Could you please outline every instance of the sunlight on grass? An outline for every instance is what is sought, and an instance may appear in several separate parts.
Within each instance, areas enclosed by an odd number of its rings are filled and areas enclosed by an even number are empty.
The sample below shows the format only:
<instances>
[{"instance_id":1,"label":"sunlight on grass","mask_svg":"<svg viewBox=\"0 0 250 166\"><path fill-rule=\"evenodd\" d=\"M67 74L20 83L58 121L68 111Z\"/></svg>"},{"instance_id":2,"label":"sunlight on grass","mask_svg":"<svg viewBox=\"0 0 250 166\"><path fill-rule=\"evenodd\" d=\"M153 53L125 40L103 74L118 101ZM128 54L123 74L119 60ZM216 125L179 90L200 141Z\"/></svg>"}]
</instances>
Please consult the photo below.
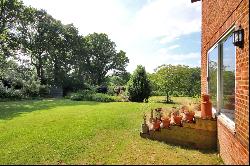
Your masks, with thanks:
<instances>
[{"instance_id":1,"label":"sunlight on grass","mask_svg":"<svg viewBox=\"0 0 250 166\"><path fill-rule=\"evenodd\" d=\"M65 100L55 100L8 102L0 102L0 160L0 164L222 164L221 159L217 157L217 152L203 152L196 150L187 149L141 138L139 134L141 127L143 112L149 113L151 108L160 107L169 107L173 106L162 103L153 102L145 103L125 103L127 102L106 103L75 101Z\"/></svg>"}]
</instances>

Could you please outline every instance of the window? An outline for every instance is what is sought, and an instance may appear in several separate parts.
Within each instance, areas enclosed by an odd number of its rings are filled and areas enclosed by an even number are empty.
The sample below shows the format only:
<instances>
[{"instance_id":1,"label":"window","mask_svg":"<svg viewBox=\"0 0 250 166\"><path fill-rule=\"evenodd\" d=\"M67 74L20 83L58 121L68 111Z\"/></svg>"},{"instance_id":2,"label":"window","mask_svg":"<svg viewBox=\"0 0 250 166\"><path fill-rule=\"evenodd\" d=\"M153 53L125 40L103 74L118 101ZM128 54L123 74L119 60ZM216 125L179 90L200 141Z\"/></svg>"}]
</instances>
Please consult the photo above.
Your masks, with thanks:
<instances>
[{"instance_id":1,"label":"window","mask_svg":"<svg viewBox=\"0 0 250 166\"><path fill-rule=\"evenodd\" d=\"M218 65L218 46L217 46L209 53L208 60L208 92L212 101L212 104L214 108L217 108L217 81Z\"/></svg>"},{"instance_id":2,"label":"window","mask_svg":"<svg viewBox=\"0 0 250 166\"><path fill-rule=\"evenodd\" d=\"M232 30L228 32L213 48L209 50L208 55L208 94L210 95L213 107L217 112L222 114L228 118L232 121L234 121L235 99L235 47L233 44Z\"/></svg>"},{"instance_id":3,"label":"window","mask_svg":"<svg viewBox=\"0 0 250 166\"><path fill-rule=\"evenodd\" d=\"M222 100L222 109L233 110L235 110L235 48L233 44L232 43L233 39L231 34L223 43L222 46L223 46L222 51L223 49L223 56L222 65L223 63L222 72L223 91Z\"/></svg>"}]
</instances>

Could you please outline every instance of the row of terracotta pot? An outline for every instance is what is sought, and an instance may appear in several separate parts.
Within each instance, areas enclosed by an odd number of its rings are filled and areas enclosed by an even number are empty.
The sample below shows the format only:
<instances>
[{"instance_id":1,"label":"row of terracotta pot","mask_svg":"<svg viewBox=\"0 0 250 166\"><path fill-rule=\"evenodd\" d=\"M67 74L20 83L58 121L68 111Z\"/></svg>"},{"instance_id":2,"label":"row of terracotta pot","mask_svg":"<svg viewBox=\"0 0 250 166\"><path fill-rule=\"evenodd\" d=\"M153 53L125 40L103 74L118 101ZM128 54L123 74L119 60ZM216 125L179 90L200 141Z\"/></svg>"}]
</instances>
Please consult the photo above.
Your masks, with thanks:
<instances>
[{"instance_id":1,"label":"row of terracotta pot","mask_svg":"<svg viewBox=\"0 0 250 166\"><path fill-rule=\"evenodd\" d=\"M181 119L184 121L190 123L192 123L194 119L195 112L191 111L184 110L184 111L185 112L181 113L183 118Z\"/></svg>"},{"instance_id":2,"label":"row of terracotta pot","mask_svg":"<svg viewBox=\"0 0 250 166\"><path fill-rule=\"evenodd\" d=\"M161 128L169 128L171 124L172 125L182 126L182 122L184 122L193 123L194 119L194 117L195 113L193 111L181 110L180 113L181 111L180 115L178 111L172 112L170 115L170 117L165 117L157 118L159 117L153 118L151 118L150 121L149 126L149 130L159 130Z\"/></svg>"}]
</instances>

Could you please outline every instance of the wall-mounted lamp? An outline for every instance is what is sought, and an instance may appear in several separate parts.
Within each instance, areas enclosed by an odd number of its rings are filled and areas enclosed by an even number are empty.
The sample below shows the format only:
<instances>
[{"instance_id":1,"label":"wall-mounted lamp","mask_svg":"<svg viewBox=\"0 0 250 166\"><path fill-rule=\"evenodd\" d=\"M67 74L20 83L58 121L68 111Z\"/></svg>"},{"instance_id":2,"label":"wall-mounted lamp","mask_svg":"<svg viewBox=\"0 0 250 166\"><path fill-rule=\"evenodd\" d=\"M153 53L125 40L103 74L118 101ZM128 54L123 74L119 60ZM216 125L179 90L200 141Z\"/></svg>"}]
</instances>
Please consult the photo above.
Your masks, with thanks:
<instances>
[{"instance_id":1,"label":"wall-mounted lamp","mask_svg":"<svg viewBox=\"0 0 250 166\"><path fill-rule=\"evenodd\" d=\"M244 43L244 31L240 25L238 28L237 27L233 33L233 43L234 45L239 47L242 48Z\"/></svg>"}]
</instances>

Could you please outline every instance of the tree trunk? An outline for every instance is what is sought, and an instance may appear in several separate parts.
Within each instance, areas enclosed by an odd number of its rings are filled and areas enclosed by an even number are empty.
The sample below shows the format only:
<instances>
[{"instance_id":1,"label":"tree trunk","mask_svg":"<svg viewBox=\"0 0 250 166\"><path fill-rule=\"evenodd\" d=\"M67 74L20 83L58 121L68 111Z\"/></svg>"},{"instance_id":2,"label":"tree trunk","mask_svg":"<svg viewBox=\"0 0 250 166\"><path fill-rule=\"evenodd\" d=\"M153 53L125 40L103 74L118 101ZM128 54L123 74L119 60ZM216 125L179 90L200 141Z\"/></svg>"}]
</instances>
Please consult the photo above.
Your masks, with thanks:
<instances>
[{"instance_id":1,"label":"tree trunk","mask_svg":"<svg viewBox=\"0 0 250 166\"><path fill-rule=\"evenodd\" d=\"M170 103L169 91L168 93L167 91L166 98L166 102L169 103Z\"/></svg>"},{"instance_id":2,"label":"tree trunk","mask_svg":"<svg viewBox=\"0 0 250 166\"><path fill-rule=\"evenodd\" d=\"M46 85L46 79L45 81L44 71L42 67L41 69L41 77L40 82L41 80L41 85Z\"/></svg>"},{"instance_id":3,"label":"tree trunk","mask_svg":"<svg viewBox=\"0 0 250 166\"><path fill-rule=\"evenodd\" d=\"M37 60L38 58L38 64L36 65L37 75L39 79L41 84L43 85L46 84L44 73L43 67L41 54L39 54Z\"/></svg>"},{"instance_id":4,"label":"tree trunk","mask_svg":"<svg viewBox=\"0 0 250 166\"><path fill-rule=\"evenodd\" d=\"M41 77L41 73L39 65L35 65L37 73L38 78L40 81Z\"/></svg>"},{"instance_id":5,"label":"tree trunk","mask_svg":"<svg viewBox=\"0 0 250 166\"><path fill-rule=\"evenodd\" d=\"M54 69L54 81L55 85L59 85L59 81L58 76L59 73L58 72L59 69L57 64L55 62Z\"/></svg>"}]
</instances>

